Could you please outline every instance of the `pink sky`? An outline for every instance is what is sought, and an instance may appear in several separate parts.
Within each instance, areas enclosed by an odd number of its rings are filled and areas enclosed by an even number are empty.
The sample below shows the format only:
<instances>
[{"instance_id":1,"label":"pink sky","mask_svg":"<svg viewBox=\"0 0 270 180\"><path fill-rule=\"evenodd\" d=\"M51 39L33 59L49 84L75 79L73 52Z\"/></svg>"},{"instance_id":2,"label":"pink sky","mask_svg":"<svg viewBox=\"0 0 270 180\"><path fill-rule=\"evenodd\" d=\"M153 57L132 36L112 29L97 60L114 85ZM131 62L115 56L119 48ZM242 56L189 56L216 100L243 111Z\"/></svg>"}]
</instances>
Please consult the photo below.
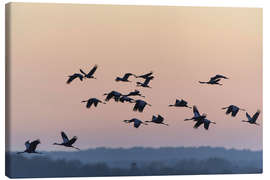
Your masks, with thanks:
<instances>
[{"instance_id":1,"label":"pink sky","mask_svg":"<svg viewBox=\"0 0 270 180\"><path fill-rule=\"evenodd\" d=\"M226 115L220 108L232 104L246 109L252 115L258 109L262 110L262 9L254 8L207 8L185 7L137 6L81 5L11 3L10 55L8 60L11 66L10 79L11 90L10 119L10 150L23 149L25 140L41 138L40 150L63 150L62 148L51 146L52 142L61 142L60 131L64 130L70 136L77 136L78 140L75 144L82 149L101 146L116 147L149 146L157 147L164 146L221 146L229 148L239 148L262 149L262 126L256 126L240 122L247 117L241 111L235 119ZM80 102L91 97L103 99L102 94L113 90L126 93L135 89L141 90L152 107L146 107L144 113L132 112L133 105L110 102L97 108L87 109ZM206 132L202 127L194 131L192 122L183 122L184 119L192 116L192 110L183 108L169 108L168 104L174 103L176 98L182 98L188 101L190 105L197 105L200 111L208 114L208 119L217 122ZM127 72L138 74L146 73L153 70L155 78L151 83L152 89L136 88L136 80L131 78L132 83L114 82L115 76L120 76ZM121 122L125 119L138 118L142 120L150 120L153 114L159 114L165 117L169 127L153 124L136 129L129 125ZM81 67L86 71L96 64L99 66L96 72L97 80L75 81L69 85L65 84L68 75L78 72ZM223 86L213 86L198 84L199 80L205 81L216 74L224 74L231 79L222 81ZM258 119L258 123L262 125L262 113Z\"/></svg>"}]
</instances>

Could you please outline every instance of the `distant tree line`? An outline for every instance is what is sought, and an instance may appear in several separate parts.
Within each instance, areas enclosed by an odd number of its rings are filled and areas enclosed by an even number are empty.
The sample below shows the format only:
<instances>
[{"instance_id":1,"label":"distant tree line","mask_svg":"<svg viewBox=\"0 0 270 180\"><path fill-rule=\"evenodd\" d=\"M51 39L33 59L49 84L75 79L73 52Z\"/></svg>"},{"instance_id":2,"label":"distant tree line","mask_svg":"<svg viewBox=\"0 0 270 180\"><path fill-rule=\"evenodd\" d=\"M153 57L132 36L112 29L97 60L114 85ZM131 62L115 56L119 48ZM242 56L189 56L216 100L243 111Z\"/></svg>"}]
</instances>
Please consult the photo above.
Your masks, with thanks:
<instances>
[{"instance_id":1,"label":"distant tree line","mask_svg":"<svg viewBox=\"0 0 270 180\"><path fill-rule=\"evenodd\" d=\"M30 158L19 155L6 153L6 176L14 178L27 178L31 177L35 178L44 177L79 177L102 176L139 176L162 175L186 175L209 174L222 174L255 173L262 173L262 169L257 167L256 165L249 164L240 166L222 158L210 158L203 160L190 159L180 160L172 165L173 164L168 164L161 161L154 161L145 163L135 162L130 163L126 168L112 167L108 166L105 162L95 163L87 163L89 164L82 163L78 160L68 160L60 159L54 160L45 156L37 156Z\"/></svg>"}]
</instances>

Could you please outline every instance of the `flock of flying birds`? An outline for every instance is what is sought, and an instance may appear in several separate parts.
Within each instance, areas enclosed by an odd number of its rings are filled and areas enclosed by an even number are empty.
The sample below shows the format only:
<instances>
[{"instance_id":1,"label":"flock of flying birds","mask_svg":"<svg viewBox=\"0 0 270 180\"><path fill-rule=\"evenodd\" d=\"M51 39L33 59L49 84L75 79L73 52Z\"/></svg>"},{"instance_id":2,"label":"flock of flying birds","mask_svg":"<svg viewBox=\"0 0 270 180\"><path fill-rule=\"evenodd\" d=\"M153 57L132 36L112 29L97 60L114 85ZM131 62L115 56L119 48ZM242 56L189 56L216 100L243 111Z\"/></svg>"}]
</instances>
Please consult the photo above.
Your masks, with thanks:
<instances>
[{"instance_id":1,"label":"flock of flying birds","mask_svg":"<svg viewBox=\"0 0 270 180\"><path fill-rule=\"evenodd\" d=\"M104 104L109 101L112 100L123 103L126 102L130 103L134 103L133 111L143 112L146 106L152 106L144 100L140 99L136 99L130 98L135 96L145 98L140 92L139 90L135 90L127 94L123 94L114 90L108 93L104 93L103 95L106 96L104 101L97 98L89 98L91 99L81 101L81 103L86 103L86 108L90 108L94 105L96 108L99 103ZM174 104L169 105L169 107L179 107L193 109L193 117L184 119L184 121L192 121L196 124L192 127L196 129L203 125L204 129L208 130L211 123L216 125L216 123L207 119L207 113L200 114L197 107L195 105L192 107L188 106L188 102L182 99L176 99ZM152 70L151 72L138 76L132 73L127 73L122 77L116 77L115 82L131 82L129 79L131 76L142 79L142 82L136 82L137 86L148 88L152 88L148 85L154 78ZM164 122L164 117L158 114L157 116L153 115L151 121L143 121L139 119L135 118L128 120L123 120L123 122L128 123L133 123L134 128L138 128L142 125L148 125L148 123L154 123L168 126L170 125ZM81 68L80 71L82 73L75 73L72 75L68 76L67 84L69 84L78 78L80 81L84 81L84 79L97 79L94 75L98 67L96 64L87 74ZM63 141L62 143L55 143L52 145L56 145L74 148L80 151L80 149L72 145L76 142L77 138L75 135L73 138L69 139L65 132L61 132L61 134ZM18 153L41 153L36 151L37 145L40 144L40 140L35 140L31 142L29 140L25 142L26 150ZM202 84L217 85L223 85L219 83L223 79L230 79L225 76L218 74L208 80L207 82L200 81L198 82ZM240 108L235 105L230 105L227 107L223 107L222 110L226 110L226 115L230 115L235 118L239 111L245 111L245 109ZM258 111L251 117L246 111L247 120L242 120L242 122L246 122L250 124L260 125L256 122L260 113L260 110L256 110Z\"/></svg>"}]
</instances>

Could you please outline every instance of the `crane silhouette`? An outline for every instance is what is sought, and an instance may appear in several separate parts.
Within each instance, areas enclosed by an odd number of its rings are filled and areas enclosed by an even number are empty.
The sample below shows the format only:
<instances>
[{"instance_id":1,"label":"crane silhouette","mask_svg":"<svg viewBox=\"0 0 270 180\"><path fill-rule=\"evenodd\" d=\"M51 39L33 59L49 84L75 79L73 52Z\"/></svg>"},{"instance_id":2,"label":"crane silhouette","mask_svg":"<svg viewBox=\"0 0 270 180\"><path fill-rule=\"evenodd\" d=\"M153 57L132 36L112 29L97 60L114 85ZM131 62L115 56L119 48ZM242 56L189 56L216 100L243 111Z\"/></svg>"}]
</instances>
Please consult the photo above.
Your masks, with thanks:
<instances>
[{"instance_id":1,"label":"crane silhouette","mask_svg":"<svg viewBox=\"0 0 270 180\"><path fill-rule=\"evenodd\" d=\"M151 104L149 104L145 101L141 100L137 100L133 103L135 103L133 110L134 111L144 112L143 111L146 105L151 106Z\"/></svg>"},{"instance_id":2,"label":"crane silhouette","mask_svg":"<svg viewBox=\"0 0 270 180\"><path fill-rule=\"evenodd\" d=\"M242 122L246 122L251 124L260 125L257 123L256 122L259 116L260 112L260 110L256 110L258 111L251 117L246 111L246 116L248 120L249 121L242 120Z\"/></svg>"},{"instance_id":3,"label":"crane silhouette","mask_svg":"<svg viewBox=\"0 0 270 180\"><path fill-rule=\"evenodd\" d=\"M122 97L118 100L123 103L126 102L130 102L130 103L134 102L134 99L131 98L125 95L122 95L124 96L120 96Z\"/></svg>"},{"instance_id":4,"label":"crane silhouette","mask_svg":"<svg viewBox=\"0 0 270 180\"><path fill-rule=\"evenodd\" d=\"M97 78L93 76L98 67L96 64L89 72L87 75L81 68L80 71L83 75L84 73L84 77L90 79L92 78L95 79Z\"/></svg>"},{"instance_id":5,"label":"crane silhouette","mask_svg":"<svg viewBox=\"0 0 270 180\"><path fill-rule=\"evenodd\" d=\"M216 75L213 77L211 77L209 81L205 82L199 81L199 83L204 84L219 85L223 85L218 82L222 79L230 79L222 75L218 74Z\"/></svg>"},{"instance_id":6,"label":"crane silhouette","mask_svg":"<svg viewBox=\"0 0 270 180\"><path fill-rule=\"evenodd\" d=\"M158 113L158 116L153 115L152 118L152 120L150 121L145 121L147 124L147 122L151 123L162 124L168 126L168 124L164 123L164 118L160 115Z\"/></svg>"},{"instance_id":7,"label":"crane silhouette","mask_svg":"<svg viewBox=\"0 0 270 180\"><path fill-rule=\"evenodd\" d=\"M137 76L135 77L137 78L141 78L146 79L150 77L153 73L153 71L149 71L151 72L143 75Z\"/></svg>"},{"instance_id":8,"label":"crane silhouette","mask_svg":"<svg viewBox=\"0 0 270 180\"><path fill-rule=\"evenodd\" d=\"M84 76L78 73L74 73L73 75L68 76L69 78L66 83L69 84L74 80L77 78L79 78L82 82L84 77Z\"/></svg>"},{"instance_id":9,"label":"crane silhouette","mask_svg":"<svg viewBox=\"0 0 270 180\"><path fill-rule=\"evenodd\" d=\"M116 91L111 91L110 93L106 93L103 95L106 95L105 101L109 101L110 99L114 98L115 101L118 102L120 98L122 95L122 94Z\"/></svg>"},{"instance_id":10,"label":"crane silhouette","mask_svg":"<svg viewBox=\"0 0 270 180\"><path fill-rule=\"evenodd\" d=\"M126 96L135 96L146 97L142 95L141 95L139 90L135 90L133 91L128 93Z\"/></svg>"},{"instance_id":11,"label":"crane silhouette","mask_svg":"<svg viewBox=\"0 0 270 180\"><path fill-rule=\"evenodd\" d=\"M245 111L245 109L242 109L234 105L229 105L231 106L221 108L224 110L227 109L226 113L228 116L231 112L231 116L234 117L236 116L239 111L240 110Z\"/></svg>"},{"instance_id":12,"label":"crane silhouette","mask_svg":"<svg viewBox=\"0 0 270 180\"><path fill-rule=\"evenodd\" d=\"M134 123L134 127L136 128L140 128L139 127L141 124L148 125L148 124L138 119L134 118L133 118L129 120L125 120L122 122L129 123Z\"/></svg>"},{"instance_id":13,"label":"crane silhouette","mask_svg":"<svg viewBox=\"0 0 270 180\"><path fill-rule=\"evenodd\" d=\"M87 100L84 100L80 103L86 103L86 108L89 108L94 104L95 107L97 107L98 103L106 104L107 103L103 102L100 100L96 98L91 98Z\"/></svg>"},{"instance_id":14,"label":"crane silhouette","mask_svg":"<svg viewBox=\"0 0 270 180\"><path fill-rule=\"evenodd\" d=\"M179 99L176 99L175 104L169 105L169 107L174 107L172 106L177 107L182 107L193 108L187 105L187 101L186 101L182 99L181 98L181 102Z\"/></svg>"},{"instance_id":15,"label":"crane silhouette","mask_svg":"<svg viewBox=\"0 0 270 180\"><path fill-rule=\"evenodd\" d=\"M17 152L17 154L26 153L34 153L41 154L41 153L36 151L36 149L38 145L39 144L41 143L39 139L38 139L36 140L35 140L31 142L29 141L31 140L26 141L25 143L25 147L26 147L25 151L19 152Z\"/></svg>"},{"instance_id":16,"label":"crane silhouette","mask_svg":"<svg viewBox=\"0 0 270 180\"><path fill-rule=\"evenodd\" d=\"M199 83L204 84L218 85L223 85L218 82L222 79L216 79L214 80L210 80L206 82L199 81Z\"/></svg>"},{"instance_id":17,"label":"crane silhouette","mask_svg":"<svg viewBox=\"0 0 270 180\"><path fill-rule=\"evenodd\" d=\"M210 78L212 79L229 79L229 78L223 75L218 74L213 77Z\"/></svg>"},{"instance_id":18,"label":"crane silhouette","mask_svg":"<svg viewBox=\"0 0 270 180\"><path fill-rule=\"evenodd\" d=\"M193 108L193 112L194 116L193 117L188 119L188 118L183 121L193 120L196 121L200 120L205 119L207 115L206 115L204 112L201 116L196 106L194 104Z\"/></svg>"},{"instance_id":19,"label":"crane silhouette","mask_svg":"<svg viewBox=\"0 0 270 180\"><path fill-rule=\"evenodd\" d=\"M197 121L196 122L194 126L192 127L196 129L203 124L204 124L204 129L208 130L211 123L216 124L216 123L205 118L201 119Z\"/></svg>"},{"instance_id":20,"label":"crane silhouette","mask_svg":"<svg viewBox=\"0 0 270 180\"><path fill-rule=\"evenodd\" d=\"M132 82L127 79L131 76L132 76L136 77L137 76L131 73L127 73L122 77L116 77L115 81L129 82Z\"/></svg>"},{"instance_id":21,"label":"crane silhouette","mask_svg":"<svg viewBox=\"0 0 270 180\"><path fill-rule=\"evenodd\" d=\"M146 80L142 83L143 82L136 82L137 86L145 87L148 88L152 88L148 85L150 82L154 77L155 76L150 76L144 79Z\"/></svg>"},{"instance_id":22,"label":"crane silhouette","mask_svg":"<svg viewBox=\"0 0 270 180\"><path fill-rule=\"evenodd\" d=\"M62 131L61 134L63 141L62 143L55 143L52 145L58 145L62 146L69 147L79 150L81 149L78 148L73 146L74 143L76 142L77 138L75 135L73 138L69 139L65 133L65 132Z\"/></svg>"}]
</instances>

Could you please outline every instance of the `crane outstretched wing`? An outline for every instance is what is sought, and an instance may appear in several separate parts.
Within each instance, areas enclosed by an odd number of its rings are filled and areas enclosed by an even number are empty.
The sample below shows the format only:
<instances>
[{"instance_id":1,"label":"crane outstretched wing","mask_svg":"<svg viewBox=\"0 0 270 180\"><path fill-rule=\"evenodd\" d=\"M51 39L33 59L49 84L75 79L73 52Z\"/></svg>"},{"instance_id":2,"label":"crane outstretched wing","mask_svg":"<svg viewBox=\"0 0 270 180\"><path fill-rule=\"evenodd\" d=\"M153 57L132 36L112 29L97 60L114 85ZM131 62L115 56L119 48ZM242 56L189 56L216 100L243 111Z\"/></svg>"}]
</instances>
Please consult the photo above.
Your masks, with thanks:
<instances>
[{"instance_id":1,"label":"crane outstretched wing","mask_svg":"<svg viewBox=\"0 0 270 180\"><path fill-rule=\"evenodd\" d=\"M139 105L138 110L140 111L138 112L143 112L143 111L145 107L145 105Z\"/></svg>"},{"instance_id":2,"label":"crane outstretched wing","mask_svg":"<svg viewBox=\"0 0 270 180\"><path fill-rule=\"evenodd\" d=\"M133 108L133 111L137 111L139 107L139 102L136 102Z\"/></svg>"},{"instance_id":3,"label":"crane outstretched wing","mask_svg":"<svg viewBox=\"0 0 270 180\"><path fill-rule=\"evenodd\" d=\"M99 102L100 101L95 101L93 102L95 107L97 107L97 106Z\"/></svg>"},{"instance_id":4,"label":"crane outstretched wing","mask_svg":"<svg viewBox=\"0 0 270 180\"><path fill-rule=\"evenodd\" d=\"M135 120L134 123L134 127L137 128L141 125L141 121L139 120Z\"/></svg>"},{"instance_id":5,"label":"crane outstretched wing","mask_svg":"<svg viewBox=\"0 0 270 180\"><path fill-rule=\"evenodd\" d=\"M193 106L193 112L195 117L201 116L200 115L200 114L196 106Z\"/></svg>"},{"instance_id":6,"label":"crane outstretched wing","mask_svg":"<svg viewBox=\"0 0 270 180\"><path fill-rule=\"evenodd\" d=\"M91 76L94 74L97 69L97 67L99 66L95 65L88 74Z\"/></svg>"},{"instance_id":7,"label":"crane outstretched wing","mask_svg":"<svg viewBox=\"0 0 270 180\"><path fill-rule=\"evenodd\" d=\"M209 120L205 120L204 123L204 127L207 131L209 129L210 121Z\"/></svg>"},{"instance_id":8,"label":"crane outstretched wing","mask_svg":"<svg viewBox=\"0 0 270 180\"><path fill-rule=\"evenodd\" d=\"M123 77L123 79L127 80L129 77L129 76L133 75L130 73L126 73Z\"/></svg>"},{"instance_id":9,"label":"crane outstretched wing","mask_svg":"<svg viewBox=\"0 0 270 180\"><path fill-rule=\"evenodd\" d=\"M147 104L146 102L142 100L138 100L136 104L138 104L138 110L139 112L143 112L144 109Z\"/></svg>"},{"instance_id":10,"label":"crane outstretched wing","mask_svg":"<svg viewBox=\"0 0 270 180\"><path fill-rule=\"evenodd\" d=\"M35 151L37 147L37 146L40 142L39 138L38 140L33 141L30 143L29 150L31 151Z\"/></svg>"},{"instance_id":11,"label":"crane outstretched wing","mask_svg":"<svg viewBox=\"0 0 270 180\"><path fill-rule=\"evenodd\" d=\"M197 128L202 124L205 122L202 120L200 120L196 122L193 128Z\"/></svg>"},{"instance_id":12,"label":"crane outstretched wing","mask_svg":"<svg viewBox=\"0 0 270 180\"><path fill-rule=\"evenodd\" d=\"M146 78L152 75L153 74L152 70L151 72L140 76L138 77L145 78Z\"/></svg>"},{"instance_id":13,"label":"crane outstretched wing","mask_svg":"<svg viewBox=\"0 0 270 180\"><path fill-rule=\"evenodd\" d=\"M223 75L218 74L214 77L218 78L229 79L227 77Z\"/></svg>"},{"instance_id":14,"label":"crane outstretched wing","mask_svg":"<svg viewBox=\"0 0 270 180\"><path fill-rule=\"evenodd\" d=\"M119 102L124 102L125 101L127 96L122 96L119 100L121 101Z\"/></svg>"},{"instance_id":15,"label":"crane outstretched wing","mask_svg":"<svg viewBox=\"0 0 270 180\"><path fill-rule=\"evenodd\" d=\"M164 120L164 118L160 115L158 115L157 120L158 123L162 123Z\"/></svg>"},{"instance_id":16,"label":"crane outstretched wing","mask_svg":"<svg viewBox=\"0 0 270 180\"><path fill-rule=\"evenodd\" d=\"M211 80L211 82L216 83L217 83L222 79L213 79L215 80Z\"/></svg>"},{"instance_id":17,"label":"crane outstretched wing","mask_svg":"<svg viewBox=\"0 0 270 180\"><path fill-rule=\"evenodd\" d=\"M62 131L61 134L62 138L64 143L67 143L69 140L66 134L64 134L66 133Z\"/></svg>"},{"instance_id":18,"label":"crane outstretched wing","mask_svg":"<svg viewBox=\"0 0 270 180\"><path fill-rule=\"evenodd\" d=\"M69 78L66 83L69 84L75 79L78 77L74 75L71 76L69 76Z\"/></svg>"},{"instance_id":19,"label":"crane outstretched wing","mask_svg":"<svg viewBox=\"0 0 270 180\"><path fill-rule=\"evenodd\" d=\"M252 121L252 119L248 113L246 111L246 116L248 119L248 121Z\"/></svg>"},{"instance_id":20,"label":"crane outstretched wing","mask_svg":"<svg viewBox=\"0 0 270 180\"><path fill-rule=\"evenodd\" d=\"M181 100L182 104L187 105L187 101L186 101L182 99Z\"/></svg>"},{"instance_id":21,"label":"crane outstretched wing","mask_svg":"<svg viewBox=\"0 0 270 180\"><path fill-rule=\"evenodd\" d=\"M231 107L230 105L227 109L226 113L227 115L231 113L233 109L232 105Z\"/></svg>"},{"instance_id":22,"label":"crane outstretched wing","mask_svg":"<svg viewBox=\"0 0 270 180\"><path fill-rule=\"evenodd\" d=\"M217 79L217 76L214 76L210 78L210 81L213 81Z\"/></svg>"},{"instance_id":23,"label":"crane outstretched wing","mask_svg":"<svg viewBox=\"0 0 270 180\"><path fill-rule=\"evenodd\" d=\"M80 68L80 72L85 75L87 74L81 69Z\"/></svg>"},{"instance_id":24,"label":"crane outstretched wing","mask_svg":"<svg viewBox=\"0 0 270 180\"><path fill-rule=\"evenodd\" d=\"M83 80L83 76L80 74L76 73L70 76L69 77L69 78L66 83L68 84L72 82L74 79L79 78L82 82Z\"/></svg>"},{"instance_id":25,"label":"crane outstretched wing","mask_svg":"<svg viewBox=\"0 0 270 180\"><path fill-rule=\"evenodd\" d=\"M109 93L106 97L105 101L109 101L113 96L113 95L112 91L111 93Z\"/></svg>"},{"instance_id":26,"label":"crane outstretched wing","mask_svg":"<svg viewBox=\"0 0 270 180\"><path fill-rule=\"evenodd\" d=\"M69 140L69 144L71 145L75 143L77 139L77 137L75 135L73 138Z\"/></svg>"},{"instance_id":27,"label":"crane outstretched wing","mask_svg":"<svg viewBox=\"0 0 270 180\"><path fill-rule=\"evenodd\" d=\"M234 107L232 112L232 116L235 117L239 111L239 108L235 106Z\"/></svg>"},{"instance_id":28,"label":"crane outstretched wing","mask_svg":"<svg viewBox=\"0 0 270 180\"><path fill-rule=\"evenodd\" d=\"M223 78L224 79L229 79L227 77L219 74L215 75L215 76L210 78L211 81L215 81L214 80Z\"/></svg>"},{"instance_id":29,"label":"crane outstretched wing","mask_svg":"<svg viewBox=\"0 0 270 180\"><path fill-rule=\"evenodd\" d=\"M253 115L252 119L255 121L256 121L260 113L260 110L256 110L258 111Z\"/></svg>"},{"instance_id":30,"label":"crane outstretched wing","mask_svg":"<svg viewBox=\"0 0 270 180\"><path fill-rule=\"evenodd\" d=\"M87 101L86 107L89 108L90 108L93 103L93 101Z\"/></svg>"},{"instance_id":31,"label":"crane outstretched wing","mask_svg":"<svg viewBox=\"0 0 270 180\"><path fill-rule=\"evenodd\" d=\"M146 78L143 84L148 85L149 83L153 78ZM153 76L152 75L152 77L153 77Z\"/></svg>"},{"instance_id":32,"label":"crane outstretched wing","mask_svg":"<svg viewBox=\"0 0 270 180\"><path fill-rule=\"evenodd\" d=\"M114 95L114 98L115 102L118 102L120 98L120 96L118 96Z\"/></svg>"},{"instance_id":33,"label":"crane outstretched wing","mask_svg":"<svg viewBox=\"0 0 270 180\"><path fill-rule=\"evenodd\" d=\"M29 150L30 144L29 140L25 142L25 146L27 150L28 148Z\"/></svg>"}]
</instances>

